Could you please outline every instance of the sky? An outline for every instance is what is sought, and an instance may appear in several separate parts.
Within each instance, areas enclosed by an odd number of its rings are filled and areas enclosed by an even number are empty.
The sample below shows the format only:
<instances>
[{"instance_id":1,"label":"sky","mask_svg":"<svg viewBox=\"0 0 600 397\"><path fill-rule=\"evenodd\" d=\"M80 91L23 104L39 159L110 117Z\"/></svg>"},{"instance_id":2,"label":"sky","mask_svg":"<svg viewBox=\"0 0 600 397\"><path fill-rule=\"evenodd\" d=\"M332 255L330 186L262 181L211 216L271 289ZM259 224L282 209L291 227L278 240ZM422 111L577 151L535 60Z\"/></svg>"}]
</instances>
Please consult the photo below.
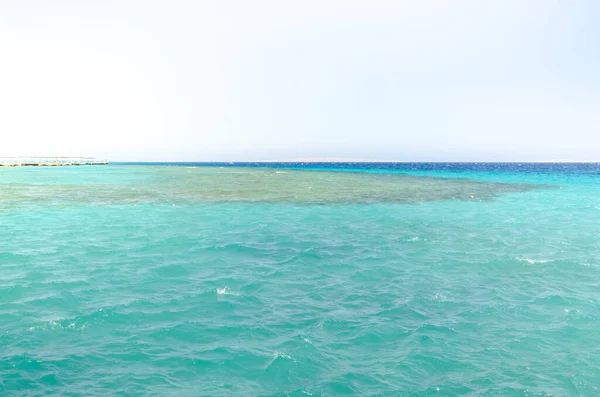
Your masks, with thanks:
<instances>
[{"instance_id":1,"label":"sky","mask_svg":"<svg viewBox=\"0 0 600 397\"><path fill-rule=\"evenodd\" d=\"M308 158L341 158L410 161L600 161L600 2L595 0L420 0L216 1L152 0L60 1L0 0L0 156L90 156L117 161L245 161Z\"/></svg>"}]
</instances>

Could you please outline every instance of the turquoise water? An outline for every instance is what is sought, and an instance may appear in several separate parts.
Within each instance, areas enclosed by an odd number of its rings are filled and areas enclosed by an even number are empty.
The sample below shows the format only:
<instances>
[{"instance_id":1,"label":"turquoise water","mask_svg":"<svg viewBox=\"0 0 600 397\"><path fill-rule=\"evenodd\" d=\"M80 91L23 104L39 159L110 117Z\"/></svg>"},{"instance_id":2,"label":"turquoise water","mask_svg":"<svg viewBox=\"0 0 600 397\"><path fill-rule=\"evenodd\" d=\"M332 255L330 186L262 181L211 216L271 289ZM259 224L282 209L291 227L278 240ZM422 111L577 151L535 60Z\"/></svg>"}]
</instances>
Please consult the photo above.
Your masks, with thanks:
<instances>
[{"instance_id":1,"label":"turquoise water","mask_svg":"<svg viewBox=\"0 0 600 397\"><path fill-rule=\"evenodd\" d=\"M273 168L112 165L104 167L20 168L0 170L0 396L327 396L350 395L373 396L599 396L600 392L600 167L492 166L421 166L398 168L383 165L349 170L295 170L301 166Z\"/></svg>"}]
</instances>

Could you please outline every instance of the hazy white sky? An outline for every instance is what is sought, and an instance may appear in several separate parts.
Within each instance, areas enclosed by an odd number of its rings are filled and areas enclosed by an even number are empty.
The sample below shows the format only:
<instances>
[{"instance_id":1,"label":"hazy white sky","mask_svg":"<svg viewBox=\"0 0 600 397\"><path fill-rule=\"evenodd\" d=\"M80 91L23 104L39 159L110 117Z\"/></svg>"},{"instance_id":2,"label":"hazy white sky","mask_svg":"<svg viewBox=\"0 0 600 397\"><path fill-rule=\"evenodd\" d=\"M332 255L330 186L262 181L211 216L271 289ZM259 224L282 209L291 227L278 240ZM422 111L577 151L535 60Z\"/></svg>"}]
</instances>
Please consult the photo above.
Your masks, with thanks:
<instances>
[{"instance_id":1,"label":"hazy white sky","mask_svg":"<svg viewBox=\"0 0 600 397\"><path fill-rule=\"evenodd\" d=\"M0 0L0 155L86 155L118 160L197 161L279 159L305 157L340 157L421 161L600 160L600 1L505 0L285 1L125 1L56 1Z\"/></svg>"}]
</instances>

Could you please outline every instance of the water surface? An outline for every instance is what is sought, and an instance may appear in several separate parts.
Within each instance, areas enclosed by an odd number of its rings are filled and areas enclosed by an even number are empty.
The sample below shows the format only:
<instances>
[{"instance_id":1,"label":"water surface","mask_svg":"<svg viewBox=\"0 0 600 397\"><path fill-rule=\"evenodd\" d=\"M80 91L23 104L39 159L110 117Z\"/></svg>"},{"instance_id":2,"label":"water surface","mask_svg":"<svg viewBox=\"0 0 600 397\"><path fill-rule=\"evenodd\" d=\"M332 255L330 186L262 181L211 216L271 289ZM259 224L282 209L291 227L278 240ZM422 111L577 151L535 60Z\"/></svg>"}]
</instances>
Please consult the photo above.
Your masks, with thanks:
<instances>
[{"instance_id":1,"label":"water surface","mask_svg":"<svg viewBox=\"0 0 600 397\"><path fill-rule=\"evenodd\" d=\"M28 168L0 169L0 394L8 396L94 396L115 395L148 396L254 395L269 396L403 395L407 396L480 395L597 395L600 382L599 322L600 236L599 166L595 165L409 164L308 164L218 164L211 167L187 164L174 166L144 165L112 165L104 167Z\"/></svg>"}]
</instances>

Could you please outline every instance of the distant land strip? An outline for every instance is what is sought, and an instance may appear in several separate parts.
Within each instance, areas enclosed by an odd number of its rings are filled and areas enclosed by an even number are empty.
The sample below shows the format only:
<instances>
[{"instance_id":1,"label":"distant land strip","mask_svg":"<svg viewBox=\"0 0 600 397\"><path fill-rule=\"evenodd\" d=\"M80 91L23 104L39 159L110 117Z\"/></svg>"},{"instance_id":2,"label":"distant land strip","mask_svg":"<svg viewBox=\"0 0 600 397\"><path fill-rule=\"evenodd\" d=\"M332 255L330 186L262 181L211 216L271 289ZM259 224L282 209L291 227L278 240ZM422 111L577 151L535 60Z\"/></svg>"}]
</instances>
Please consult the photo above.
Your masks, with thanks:
<instances>
[{"instance_id":1,"label":"distant land strip","mask_svg":"<svg viewBox=\"0 0 600 397\"><path fill-rule=\"evenodd\" d=\"M60 156L52 157L35 156L31 157L0 157L0 167L12 167L35 166L45 166L49 167L56 166L71 166L94 165L104 165L108 164L108 160L101 160L89 157L68 157Z\"/></svg>"}]
</instances>

